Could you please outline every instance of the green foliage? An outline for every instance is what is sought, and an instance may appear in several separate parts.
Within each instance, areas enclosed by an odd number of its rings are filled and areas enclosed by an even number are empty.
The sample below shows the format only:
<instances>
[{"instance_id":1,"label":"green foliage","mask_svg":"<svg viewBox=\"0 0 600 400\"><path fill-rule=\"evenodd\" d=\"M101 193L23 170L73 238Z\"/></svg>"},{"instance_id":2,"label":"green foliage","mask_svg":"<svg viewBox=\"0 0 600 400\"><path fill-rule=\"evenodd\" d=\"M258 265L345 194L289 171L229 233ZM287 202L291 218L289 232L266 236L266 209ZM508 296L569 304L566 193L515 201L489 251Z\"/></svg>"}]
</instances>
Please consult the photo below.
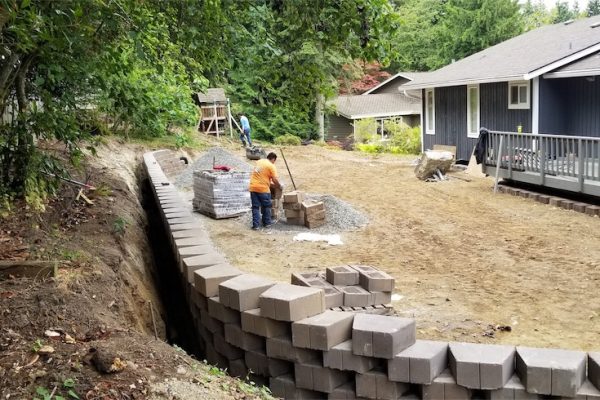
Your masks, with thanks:
<instances>
[{"instance_id":1,"label":"green foliage","mask_svg":"<svg viewBox=\"0 0 600 400\"><path fill-rule=\"evenodd\" d=\"M586 9L586 15L589 17L593 16L600 15L600 0L589 0L588 5Z\"/></svg>"},{"instance_id":2,"label":"green foliage","mask_svg":"<svg viewBox=\"0 0 600 400\"><path fill-rule=\"evenodd\" d=\"M552 19L551 13L549 12L544 3L540 0L534 2L531 0L527 0L522 6L522 14L524 26L524 30L527 31L538 28L544 25L550 24Z\"/></svg>"},{"instance_id":3,"label":"green foliage","mask_svg":"<svg viewBox=\"0 0 600 400\"><path fill-rule=\"evenodd\" d=\"M571 10L567 1L562 1L558 0L556 3L552 13L553 14L552 19L552 23L558 23L567 21L575 18L575 13Z\"/></svg>"},{"instance_id":4,"label":"green foliage","mask_svg":"<svg viewBox=\"0 0 600 400\"><path fill-rule=\"evenodd\" d=\"M378 130L379 126L377 121L373 118L367 118L355 121L355 130L354 132L355 142L364 144L372 141L378 138Z\"/></svg>"},{"instance_id":5,"label":"green foliage","mask_svg":"<svg viewBox=\"0 0 600 400\"><path fill-rule=\"evenodd\" d=\"M301 139L297 136L290 134L284 134L286 135L279 136L275 138L274 143L277 145L283 145L283 146L287 145L296 146L301 145Z\"/></svg>"},{"instance_id":6,"label":"green foliage","mask_svg":"<svg viewBox=\"0 0 600 400\"><path fill-rule=\"evenodd\" d=\"M113 232L118 235L123 236L129 223L125 218L121 217L118 217L114 220L113 225Z\"/></svg>"},{"instance_id":7,"label":"green foliage","mask_svg":"<svg viewBox=\"0 0 600 400\"><path fill-rule=\"evenodd\" d=\"M384 134L385 139L383 139L377 134L378 122L371 118L358 121L356 127L356 149L360 151L372 154L382 153L403 154L419 154L421 150L421 134L419 126L412 128L400 120L385 120L383 124Z\"/></svg>"},{"instance_id":8,"label":"green foliage","mask_svg":"<svg viewBox=\"0 0 600 400\"><path fill-rule=\"evenodd\" d=\"M188 133L186 132L180 132L182 133L177 133L175 136L175 145L176 149L180 149L185 147L189 147L192 143L192 139Z\"/></svg>"}]
</instances>

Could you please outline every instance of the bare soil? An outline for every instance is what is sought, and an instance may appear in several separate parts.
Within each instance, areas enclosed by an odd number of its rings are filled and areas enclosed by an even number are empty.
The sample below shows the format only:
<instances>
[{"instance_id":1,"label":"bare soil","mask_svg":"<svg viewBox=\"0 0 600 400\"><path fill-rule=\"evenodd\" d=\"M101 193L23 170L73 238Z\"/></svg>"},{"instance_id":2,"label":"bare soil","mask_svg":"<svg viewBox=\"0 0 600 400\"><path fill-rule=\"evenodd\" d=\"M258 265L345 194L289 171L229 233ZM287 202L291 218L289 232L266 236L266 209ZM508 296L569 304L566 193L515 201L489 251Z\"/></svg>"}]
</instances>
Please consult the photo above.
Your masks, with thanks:
<instances>
[{"instance_id":1,"label":"bare soil","mask_svg":"<svg viewBox=\"0 0 600 400\"><path fill-rule=\"evenodd\" d=\"M237 220L205 220L214 242L233 264L245 270L257 272L285 282L293 271L319 270L339 264L366 263L382 268L396 278L396 293L403 297L393 304L399 314L416 317L419 338L499 343L592 350L599 350L600 298L597 293L600 282L600 222L597 218L502 194L493 195L491 178L476 179L462 173L454 174L471 182L458 179L437 183L426 183L415 179L411 162L415 157L372 156L311 146L284 149L298 189L310 192L334 195L367 214L371 222L366 228L352 232L340 232L345 245L334 247L324 244L292 241L293 234L272 230L252 231ZM291 185L281 156L275 165L290 191ZM243 158L243 152L236 148L235 153Z\"/></svg>"}]
</instances>

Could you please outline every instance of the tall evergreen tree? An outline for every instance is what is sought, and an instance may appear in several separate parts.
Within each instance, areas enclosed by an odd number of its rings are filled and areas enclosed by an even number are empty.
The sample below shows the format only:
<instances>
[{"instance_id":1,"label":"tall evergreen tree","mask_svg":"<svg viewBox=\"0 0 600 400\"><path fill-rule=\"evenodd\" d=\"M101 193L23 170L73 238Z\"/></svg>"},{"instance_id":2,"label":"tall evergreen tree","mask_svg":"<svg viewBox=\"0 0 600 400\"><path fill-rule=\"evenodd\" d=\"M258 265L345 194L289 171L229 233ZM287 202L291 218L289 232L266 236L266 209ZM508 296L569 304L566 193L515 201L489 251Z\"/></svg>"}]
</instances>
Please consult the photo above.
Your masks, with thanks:
<instances>
[{"instance_id":1,"label":"tall evergreen tree","mask_svg":"<svg viewBox=\"0 0 600 400\"><path fill-rule=\"evenodd\" d=\"M565 22L574 19L573 11L569 8L569 4L565 1L558 0L553 11L553 16L552 23L556 23Z\"/></svg>"},{"instance_id":2,"label":"tall evergreen tree","mask_svg":"<svg viewBox=\"0 0 600 400\"><path fill-rule=\"evenodd\" d=\"M586 13L588 17L599 15L600 15L600 0L589 0L588 7L587 5Z\"/></svg>"},{"instance_id":3,"label":"tall evergreen tree","mask_svg":"<svg viewBox=\"0 0 600 400\"><path fill-rule=\"evenodd\" d=\"M551 23L552 18L550 12L546 7L542 0L537 0L534 2L531 0L527 0L522 6L522 13L524 26L524 30L527 31L538 28L539 27Z\"/></svg>"}]
</instances>

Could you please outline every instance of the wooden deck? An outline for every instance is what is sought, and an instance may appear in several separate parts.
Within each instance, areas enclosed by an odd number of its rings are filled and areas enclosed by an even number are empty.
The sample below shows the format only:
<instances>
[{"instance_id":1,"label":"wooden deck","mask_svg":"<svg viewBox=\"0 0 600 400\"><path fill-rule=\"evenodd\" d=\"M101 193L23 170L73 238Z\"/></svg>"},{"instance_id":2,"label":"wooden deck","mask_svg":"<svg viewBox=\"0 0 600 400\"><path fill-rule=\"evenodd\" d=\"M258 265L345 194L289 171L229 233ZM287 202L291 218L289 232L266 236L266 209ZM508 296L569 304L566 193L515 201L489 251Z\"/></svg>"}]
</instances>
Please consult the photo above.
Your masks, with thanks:
<instances>
[{"instance_id":1,"label":"wooden deck","mask_svg":"<svg viewBox=\"0 0 600 400\"><path fill-rule=\"evenodd\" d=\"M516 181L596 196L600 196L600 138L570 136L521 134L509 132L489 132L484 165L485 172L495 177L497 168L499 177Z\"/></svg>"}]
</instances>

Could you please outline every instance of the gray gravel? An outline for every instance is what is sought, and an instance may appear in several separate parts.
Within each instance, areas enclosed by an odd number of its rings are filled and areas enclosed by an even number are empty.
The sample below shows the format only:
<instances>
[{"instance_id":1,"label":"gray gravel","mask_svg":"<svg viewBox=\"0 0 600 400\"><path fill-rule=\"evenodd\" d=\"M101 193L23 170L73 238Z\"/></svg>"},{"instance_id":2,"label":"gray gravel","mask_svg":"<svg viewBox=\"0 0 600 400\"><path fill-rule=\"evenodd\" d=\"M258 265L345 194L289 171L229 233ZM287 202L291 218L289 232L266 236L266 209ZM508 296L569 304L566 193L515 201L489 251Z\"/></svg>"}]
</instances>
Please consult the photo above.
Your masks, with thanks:
<instances>
[{"instance_id":1,"label":"gray gravel","mask_svg":"<svg viewBox=\"0 0 600 400\"><path fill-rule=\"evenodd\" d=\"M220 165L226 165L238 171L252 171L253 166L229 152L219 147L213 147L197 159L183 172L174 179L174 184L181 188L188 188L192 187L193 181L193 171L198 170L205 170L212 169L213 165L213 159L215 164Z\"/></svg>"},{"instance_id":2,"label":"gray gravel","mask_svg":"<svg viewBox=\"0 0 600 400\"><path fill-rule=\"evenodd\" d=\"M277 223L268 228L268 230L286 232L310 232L324 234L332 234L359 229L367 225L369 221L367 215L357 210L348 203L331 195L313 194L307 193L305 197L324 202L327 223L319 228L311 229L304 226L286 224L283 210L280 210L280 218ZM252 224L252 215L250 211L239 219L241 222L250 227Z\"/></svg>"}]
</instances>

